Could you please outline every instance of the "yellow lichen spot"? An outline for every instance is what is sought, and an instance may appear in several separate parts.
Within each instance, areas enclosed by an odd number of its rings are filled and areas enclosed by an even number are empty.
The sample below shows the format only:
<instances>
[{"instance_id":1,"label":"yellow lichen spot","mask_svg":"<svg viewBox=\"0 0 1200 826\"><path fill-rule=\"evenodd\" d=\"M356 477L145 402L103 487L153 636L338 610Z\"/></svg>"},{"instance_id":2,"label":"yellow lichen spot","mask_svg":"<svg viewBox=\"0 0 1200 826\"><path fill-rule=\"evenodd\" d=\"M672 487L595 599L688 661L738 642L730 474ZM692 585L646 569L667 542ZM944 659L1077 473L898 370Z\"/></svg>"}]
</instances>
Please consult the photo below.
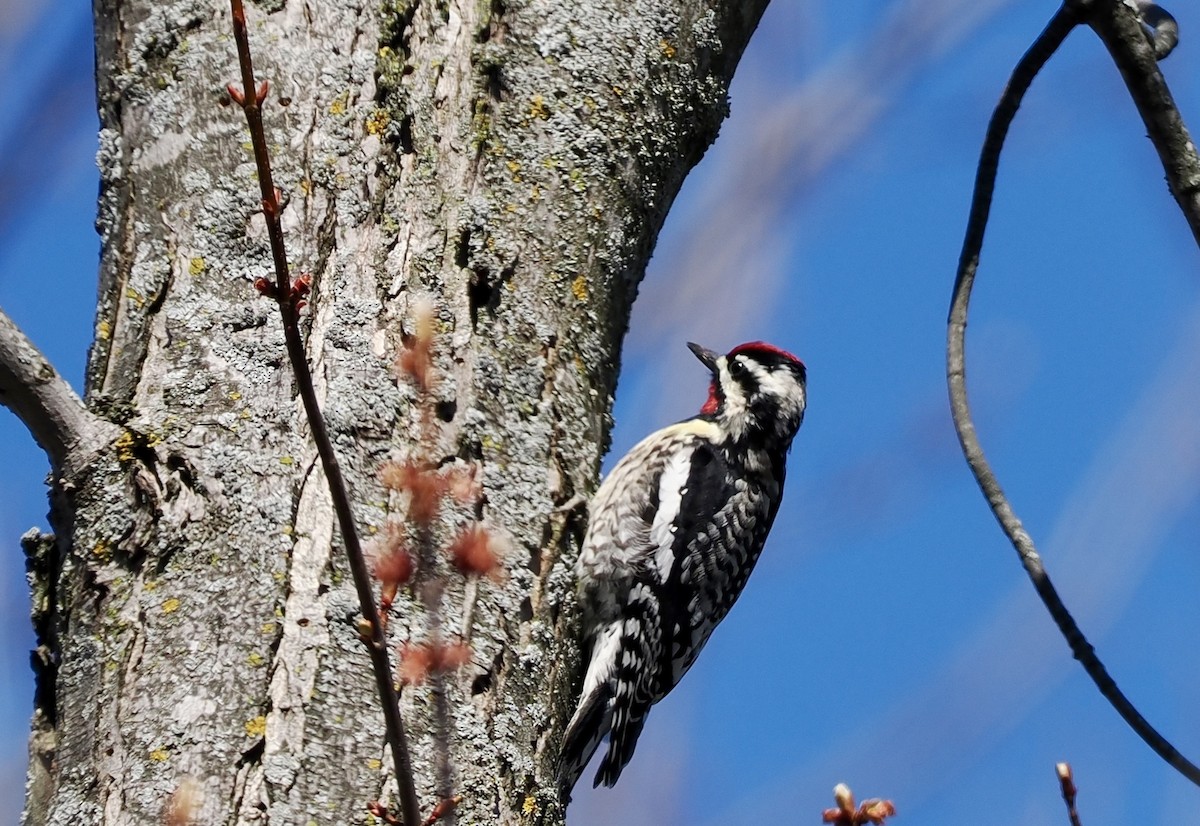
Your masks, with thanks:
<instances>
[{"instance_id":1,"label":"yellow lichen spot","mask_svg":"<svg viewBox=\"0 0 1200 826\"><path fill-rule=\"evenodd\" d=\"M265 716L260 715L250 720L245 722L244 727L246 734L251 737L261 737L265 734L267 722Z\"/></svg>"},{"instance_id":2,"label":"yellow lichen spot","mask_svg":"<svg viewBox=\"0 0 1200 826\"><path fill-rule=\"evenodd\" d=\"M182 602L178 598L172 597L164 601L160 606L161 610L164 614L169 614L178 610Z\"/></svg>"},{"instance_id":3,"label":"yellow lichen spot","mask_svg":"<svg viewBox=\"0 0 1200 826\"><path fill-rule=\"evenodd\" d=\"M148 580L143 583L142 587L143 591L148 593L152 592L156 590L158 586L158 582L155 580Z\"/></svg>"},{"instance_id":4,"label":"yellow lichen spot","mask_svg":"<svg viewBox=\"0 0 1200 826\"><path fill-rule=\"evenodd\" d=\"M247 419L251 418L251 414L249 409L243 409L239 415L241 419Z\"/></svg>"},{"instance_id":5,"label":"yellow lichen spot","mask_svg":"<svg viewBox=\"0 0 1200 826\"><path fill-rule=\"evenodd\" d=\"M249 665L255 668L262 667L265 663L265 659L259 652L252 652L247 656L247 661Z\"/></svg>"},{"instance_id":6,"label":"yellow lichen spot","mask_svg":"<svg viewBox=\"0 0 1200 826\"><path fill-rule=\"evenodd\" d=\"M345 114L347 108L349 92L344 92L334 99L329 108L330 115L339 116Z\"/></svg>"},{"instance_id":7,"label":"yellow lichen spot","mask_svg":"<svg viewBox=\"0 0 1200 826\"><path fill-rule=\"evenodd\" d=\"M264 635L274 635L276 632L276 623L272 622L266 622L261 625L260 629L260 633Z\"/></svg>"},{"instance_id":8,"label":"yellow lichen spot","mask_svg":"<svg viewBox=\"0 0 1200 826\"><path fill-rule=\"evenodd\" d=\"M540 94L532 96L529 112L529 116L544 120L548 119L550 114L549 110L545 104L544 98Z\"/></svg>"},{"instance_id":9,"label":"yellow lichen spot","mask_svg":"<svg viewBox=\"0 0 1200 826\"><path fill-rule=\"evenodd\" d=\"M614 85L610 87L614 94L619 97L623 96L624 90L618 86Z\"/></svg>"},{"instance_id":10,"label":"yellow lichen spot","mask_svg":"<svg viewBox=\"0 0 1200 826\"><path fill-rule=\"evenodd\" d=\"M120 462L125 463L132 461L134 458L134 447L135 441L133 435L129 431L125 431L117 439L114 444L117 453L117 457Z\"/></svg>"},{"instance_id":11,"label":"yellow lichen spot","mask_svg":"<svg viewBox=\"0 0 1200 826\"><path fill-rule=\"evenodd\" d=\"M663 55L669 59L673 59L676 54L676 48L664 39L660 41L660 48Z\"/></svg>"},{"instance_id":12,"label":"yellow lichen spot","mask_svg":"<svg viewBox=\"0 0 1200 826\"><path fill-rule=\"evenodd\" d=\"M506 166L510 172L514 181L519 182L523 180L520 174L521 166L519 162L512 160L506 161Z\"/></svg>"},{"instance_id":13,"label":"yellow lichen spot","mask_svg":"<svg viewBox=\"0 0 1200 826\"><path fill-rule=\"evenodd\" d=\"M286 525L281 529L281 533L286 536L292 536L295 532L293 526L289 525Z\"/></svg>"},{"instance_id":14,"label":"yellow lichen spot","mask_svg":"<svg viewBox=\"0 0 1200 826\"><path fill-rule=\"evenodd\" d=\"M111 336L111 324L107 321L100 321L97 327L97 337L101 340L108 341Z\"/></svg>"},{"instance_id":15,"label":"yellow lichen spot","mask_svg":"<svg viewBox=\"0 0 1200 826\"><path fill-rule=\"evenodd\" d=\"M165 762L169 757L169 752L161 747L153 750L149 753L149 756L152 761L159 762Z\"/></svg>"},{"instance_id":16,"label":"yellow lichen spot","mask_svg":"<svg viewBox=\"0 0 1200 826\"><path fill-rule=\"evenodd\" d=\"M286 455L279 458L280 463L286 466L290 466L294 464L294 458Z\"/></svg>"},{"instance_id":17,"label":"yellow lichen spot","mask_svg":"<svg viewBox=\"0 0 1200 826\"><path fill-rule=\"evenodd\" d=\"M152 430L151 432L147 434L146 442L147 446L152 447L158 446L163 442L163 438L161 434Z\"/></svg>"},{"instance_id":18,"label":"yellow lichen spot","mask_svg":"<svg viewBox=\"0 0 1200 826\"><path fill-rule=\"evenodd\" d=\"M282 583L286 578L285 572L281 571L274 571L272 575L273 580L278 583Z\"/></svg>"},{"instance_id":19,"label":"yellow lichen spot","mask_svg":"<svg viewBox=\"0 0 1200 826\"><path fill-rule=\"evenodd\" d=\"M536 202L541 200L541 194L540 185L534 184L532 188L530 196L530 200Z\"/></svg>"},{"instance_id":20,"label":"yellow lichen spot","mask_svg":"<svg viewBox=\"0 0 1200 826\"><path fill-rule=\"evenodd\" d=\"M381 760L377 758L372 758L367 761L368 768L373 771L377 771L381 768L382 764Z\"/></svg>"},{"instance_id":21,"label":"yellow lichen spot","mask_svg":"<svg viewBox=\"0 0 1200 826\"><path fill-rule=\"evenodd\" d=\"M146 303L146 298L139 292L133 288L130 287L126 289L125 296L136 304L139 309L143 307Z\"/></svg>"},{"instance_id":22,"label":"yellow lichen spot","mask_svg":"<svg viewBox=\"0 0 1200 826\"><path fill-rule=\"evenodd\" d=\"M237 390L229 392L228 396L229 400L234 401L238 401L242 398L242 394Z\"/></svg>"},{"instance_id":23,"label":"yellow lichen spot","mask_svg":"<svg viewBox=\"0 0 1200 826\"><path fill-rule=\"evenodd\" d=\"M576 299L580 301L585 301L588 297L588 292L586 279L584 275L580 274L572 281L571 290Z\"/></svg>"},{"instance_id":24,"label":"yellow lichen spot","mask_svg":"<svg viewBox=\"0 0 1200 826\"><path fill-rule=\"evenodd\" d=\"M527 795L524 800L522 806L523 815L530 816L536 813L539 807L535 797L531 795Z\"/></svg>"},{"instance_id":25,"label":"yellow lichen spot","mask_svg":"<svg viewBox=\"0 0 1200 826\"><path fill-rule=\"evenodd\" d=\"M206 262L204 258L199 256L190 258L188 270L190 275L196 276L202 273L206 267Z\"/></svg>"},{"instance_id":26,"label":"yellow lichen spot","mask_svg":"<svg viewBox=\"0 0 1200 826\"><path fill-rule=\"evenodd\" d=\"M249 141L241 143L241 147L248 152L253 152L253 143Z\"/></svg>"},{"instance_id":27,"label":"yellow lichen spot","mask_svg":"<svg viewBox=\"0 0 1200 826\"><path fill-rule=\"evenodd\" d=\"M313 188L312 180L305 178L299 182L299 187L305 196L311 196Z\"/></svg>"},{"instance_id":28,"label":"yellow lichen spot","mask_svg":"<svg viewBox=\"0 0 1200 826\"><path fill-rule=\"evenodd\" d=\"M375 109L367 118L365 122L365 128L367 133L371 135L379 135L383 133L390 121L390 115L385 109Z\"/></svg>"},{"instance_id":29,"label":"yellow lichen spot","mask_svg":"<svg viewBox=\"0 0 1200 826\"><path fill-rule=\"evenodd\" d=\"M593 111L597 108L597 104L595 100L589 96L585 96L583 99L584 106L591 111Z\"/></svg>"},{"instance_id":30,"label":"yellow lichen spot","mask_svg":"<svg viewBox=\"0 0 1200 826\"><path fill-rule=\"evenodd\" d=\"M517 213L518 209L517 205L513 203L506 203L504 207L505 211L509 213Z\"/></svg>"}]
</instances>

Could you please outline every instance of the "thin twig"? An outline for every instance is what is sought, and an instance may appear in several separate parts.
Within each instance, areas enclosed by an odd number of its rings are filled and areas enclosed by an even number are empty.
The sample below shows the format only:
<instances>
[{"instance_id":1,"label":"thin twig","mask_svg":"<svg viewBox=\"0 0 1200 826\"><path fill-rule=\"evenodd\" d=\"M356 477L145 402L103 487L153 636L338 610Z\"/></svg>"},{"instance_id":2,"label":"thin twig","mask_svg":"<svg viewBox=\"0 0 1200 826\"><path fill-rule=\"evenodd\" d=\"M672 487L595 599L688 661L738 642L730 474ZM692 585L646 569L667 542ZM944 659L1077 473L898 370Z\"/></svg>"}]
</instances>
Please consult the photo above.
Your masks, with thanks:
<instances>
[{"instance_id":1,"label":"thin twig","mask_svg":"<svg viewBox=\"0 0 1200 826\"><path fill-rule=\"evenodd\" d=\"M1056 773L1059 779L1062 796L1067 809L1071 826L1082 826L1076 807L1077 789L1074 782L1072 769L1069 763L1062 762L1056 764Z\"/></svg>"},{"instance_id":2,"label":"thin twig","mask_svg":"<svg viewBox=\"0 0 1200 826\"><path fill-rule=\"evenodd\" d=\"M1076 25L1082 22L1082 12L1091 5L1086 2L1068 2L1062 7L1018 63L990 121L978 165L970 213L959 262L948 322L947 373L952 414L963 453L994 515L1014 547L1037 592L1065 638L1073 654L1122 718L1160 757L1194 783L1200 786L1200 770L1183 756L1149 724L1117 687L1052 585L1033 542L1013 510L983 452L970 412L965 381L965 334L970 296L979 262L1001 152L1008 129L1031 82Z\"/></svg>"},{"instance_id":3,"label":"thin twig","mask_svg":"<svg viewBox=\"0 0 1200 826\"><path fill-rule=\"evenodd\" d=\"M250 129L276 278L274 294L279 306L285 333L286 348L313 437L322 463L339 523L362 613L369 627L368 649L384 714L387 740L392 752L403 821L406 826L416 826L420 821L410 757L384 631L375 602L373 588L354 519L347 487L341 472L318 401L298 324L298 302L289 273L280 220L279 196L274 186L261 114L261 103L267 87L256 87L242 0L230 0L242 79L242 106Z\"/></svg>"},{"instance_id":4,"label":"thin twig","mask_svg":"<svg viewBox=\"0 0 1200 826\"><path fill-rule=\"evenodd\" d=\"M97 447L100 443L116 436L119 429L88 412L76 393L4 311L0 308L0 404L9 408L26 427L47 456L56 475L64 472L74 452Z\"/></svg>"}]
</instances>

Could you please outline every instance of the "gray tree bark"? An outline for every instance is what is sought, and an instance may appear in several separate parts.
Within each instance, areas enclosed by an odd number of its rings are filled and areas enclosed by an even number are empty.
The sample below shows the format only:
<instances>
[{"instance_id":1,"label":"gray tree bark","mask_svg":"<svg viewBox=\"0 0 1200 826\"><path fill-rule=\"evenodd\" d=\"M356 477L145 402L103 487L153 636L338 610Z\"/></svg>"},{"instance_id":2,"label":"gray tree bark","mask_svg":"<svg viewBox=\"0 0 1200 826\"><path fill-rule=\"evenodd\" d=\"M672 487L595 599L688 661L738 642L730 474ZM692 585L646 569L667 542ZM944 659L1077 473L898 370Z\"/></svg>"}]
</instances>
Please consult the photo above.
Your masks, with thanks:
<instances>
[{"instance_id":1,"label":"gray tree bark","mask_svg":"<svg viewBox=\"0 0 1200 826\"><path fill-rule=\"evenodd\" d=\"M481 517L509 539L503 580L466 587L449 577L446 623L469 634L474 660L451 678L452 752L463 823L563 823L551 770L579 677L570 570L583 518L555 507L593 488L605 443L621 342L635 294L667 208L727 114L727 84L766 0L489 0L261 0L248 11L258 74L272 83L265 114L294 270L315 276L306 331L311 363L365 534L379 529L402 504L389 499L375 477L382 462L414 451L416 396L389 371L417 295L431 296L438 316L438 458L479 464L484 492ZM370 668L356 629L357 609L322 473L291 383L275 306L250 287L272 269L244 119L223 90L238 77L227 4L219 0L95 0L102 184L98 224L103 241L95 341L89 359L86 403L109 438L74 446L52 485L52 536L27 535L41 657L25 824L162 824L171 796L186 783L201 791L195 823L345 824L365 822L365 807L392 783ZM422 803L434 804L432 697L418 686L403 692ZM397 644L424 628L417 603L402 597L392 613Z\"/></svg>"}]
</instances>

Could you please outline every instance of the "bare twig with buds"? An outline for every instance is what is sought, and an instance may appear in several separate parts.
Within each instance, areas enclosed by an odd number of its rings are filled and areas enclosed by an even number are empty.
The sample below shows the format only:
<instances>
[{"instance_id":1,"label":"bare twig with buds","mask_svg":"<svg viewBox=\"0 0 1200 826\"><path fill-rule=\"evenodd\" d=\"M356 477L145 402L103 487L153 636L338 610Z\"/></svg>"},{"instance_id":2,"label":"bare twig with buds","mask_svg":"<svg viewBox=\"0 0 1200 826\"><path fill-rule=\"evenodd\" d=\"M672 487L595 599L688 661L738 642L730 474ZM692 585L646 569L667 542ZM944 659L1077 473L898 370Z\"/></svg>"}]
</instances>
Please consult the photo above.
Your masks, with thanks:
<instances>
[{"instance_id":1,"label":"bare twig with buds","mask_svg":"<svg viewBox=\"0 0 1200 826\"><path fill-rule=\"evenodd\" d=\"M885 823L887 818L896 815L895 805L890 801L882 799L869 799L856 806L853 793L846 784L838 783L834 789L836 807L824 810L821 821L838 826L880 826Z\"/></svg>"},{"instance_id":2,"label":"bare twig with buds","mask_svg":"<svg viewBox=\"0 0 1200 826\"><path fill-rule=\"evenodd\" d=\"M1059 779L1063 799L1067 809L1071 826L1081 826L1081 822L1076 809L1076 802L1077 790L1074 782L1072 769L1069 763L1061 762L1056 764L1056 773Z\"/></svg>"},{"instance_id":3,"label":"bare twig with buds","mask_svg":"<svg viewBox=\"0 0 1200 826\"><path fill-rule=\"evenodd\" d=\"M362 549L346 485L319 405L298 323L299 316L311 287L311 275L291 280L280 219L282 196L273 181L261 110L270 88L266 81L256 86L242 0L231 0L234 35L242 78L241 89L231 83L228 90L231 98L242 107L249 127L261 191L263 208L275 271L274 283L262 278L254 283L260 293L275 300L280 310L288 356L333 501L367 633L367 645L384 716L387 740L392 754L404 826L417 826L419 813L410 760L383 624L376 608L370 574Z\"/></svg>"},{"instance_id":4,"label":"bare twig with buds","mask_svg":"<svg viewBox=\"0 0 1200 826\"><path fill-rule=\"evenodd\" d=\"M1166 738L1153 728L1119 689L1068 610L1051 581L1033 541L1012 508L982 450L969 407L965 375L965 335L970 297L977 271L1004 142L1022 99L1037 74L1076 26L1088 21L1104 35L1111 51L1117 49L1104 33L1116 27L1108 18L1126 19L1130 48L1154 66L1153 49L1134 10L1118 0L1067 0L1016 66L989 123L978 165L968 222L960 256L948 321L947 348L947 375L952 416L966 461L1000 526L1009 539L1038 594L1072 651L1101 692L1126 722L1163 760L1200 786L1200 769L1178 752ZM1172 178L1172 187L1200 241L1200 198L1196 198L1194 183L1184 187ZM1190 158L1181 158L1176 168L1165 164L1169 178L1184 169L1196 170L1194 146L1185 141ZM1171 110L1167 113L1157 111L1158 121L1182 123L1168 95L1157 99L1158 104ZM1158 144L1160 154L1174 152L1181 137L1171 145ZM1156 85L1166 89L1158 74ZM1127 65L1118 60L1124 73Z\"/></svg>"}]
</instances>

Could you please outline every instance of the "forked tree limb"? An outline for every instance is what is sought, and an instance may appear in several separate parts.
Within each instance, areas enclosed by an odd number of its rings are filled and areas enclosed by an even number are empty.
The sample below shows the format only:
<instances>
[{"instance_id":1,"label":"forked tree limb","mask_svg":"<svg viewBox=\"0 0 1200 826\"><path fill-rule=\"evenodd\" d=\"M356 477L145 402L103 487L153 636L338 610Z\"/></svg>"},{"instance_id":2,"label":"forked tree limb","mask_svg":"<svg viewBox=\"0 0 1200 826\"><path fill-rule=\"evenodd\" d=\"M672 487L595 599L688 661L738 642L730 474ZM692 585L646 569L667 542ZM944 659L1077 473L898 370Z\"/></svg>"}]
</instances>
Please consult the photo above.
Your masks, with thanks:
<instances>
[{"instance_id":1,"label":"forked tree limb","mask_svg":"<svg viewBox=\"0 0 1200 826\"><path fill-rule=\"evenodd\" d=\"M75 392L38 349L4 311L0 308L0 403L11 410L26 427L47 456L56 475L68 471L74 457L84 455L117 435L120 429L90 413Z\"/></svg>"},{"instance_id":2,"label":"forked tree limb","mask_svg":"<svg viewBox=\"0 0 1200 826\"><path fill-rule=\"evenodd\" d=\"M1112 37L1120 39L1122 58L1116 58L1129 83L1136 73L1152 69L1159 83L1139 79L1138 88L1157 88L1151 107L1162 142L1155 140L1161 154L1177 147L1187 137L1165 141L1173 123L1182 131L1182 125L1154 63L1153 48L1135 12L1118 0L1067 0L1018 63L990 121L978 165L969 218L959 262L948 322L947 373L952 415L965 458L997 521L1011 542L1035 588L1067 642L1073 654L1122 718L1160 757L1194 783L1200 786L1200 770L1149 724L1116 685L1059 596L1045 570L1034 543L1011 506L985 456L970 413L965 381L965 334L971 292L976 275L1004 141L1024 95L1038 73L1077 24L1090 20L1101 31L1109 31L1108 26L1120 27ZM1193 182L1176 189L1178 181L1172 179L1172 186L1200 242L1200 222L1195 222L1181 194L1196 200ZM1169 176L1190 166L1183 158L1170 154L1163 159Z\"/></svg>"}]
</instances>

